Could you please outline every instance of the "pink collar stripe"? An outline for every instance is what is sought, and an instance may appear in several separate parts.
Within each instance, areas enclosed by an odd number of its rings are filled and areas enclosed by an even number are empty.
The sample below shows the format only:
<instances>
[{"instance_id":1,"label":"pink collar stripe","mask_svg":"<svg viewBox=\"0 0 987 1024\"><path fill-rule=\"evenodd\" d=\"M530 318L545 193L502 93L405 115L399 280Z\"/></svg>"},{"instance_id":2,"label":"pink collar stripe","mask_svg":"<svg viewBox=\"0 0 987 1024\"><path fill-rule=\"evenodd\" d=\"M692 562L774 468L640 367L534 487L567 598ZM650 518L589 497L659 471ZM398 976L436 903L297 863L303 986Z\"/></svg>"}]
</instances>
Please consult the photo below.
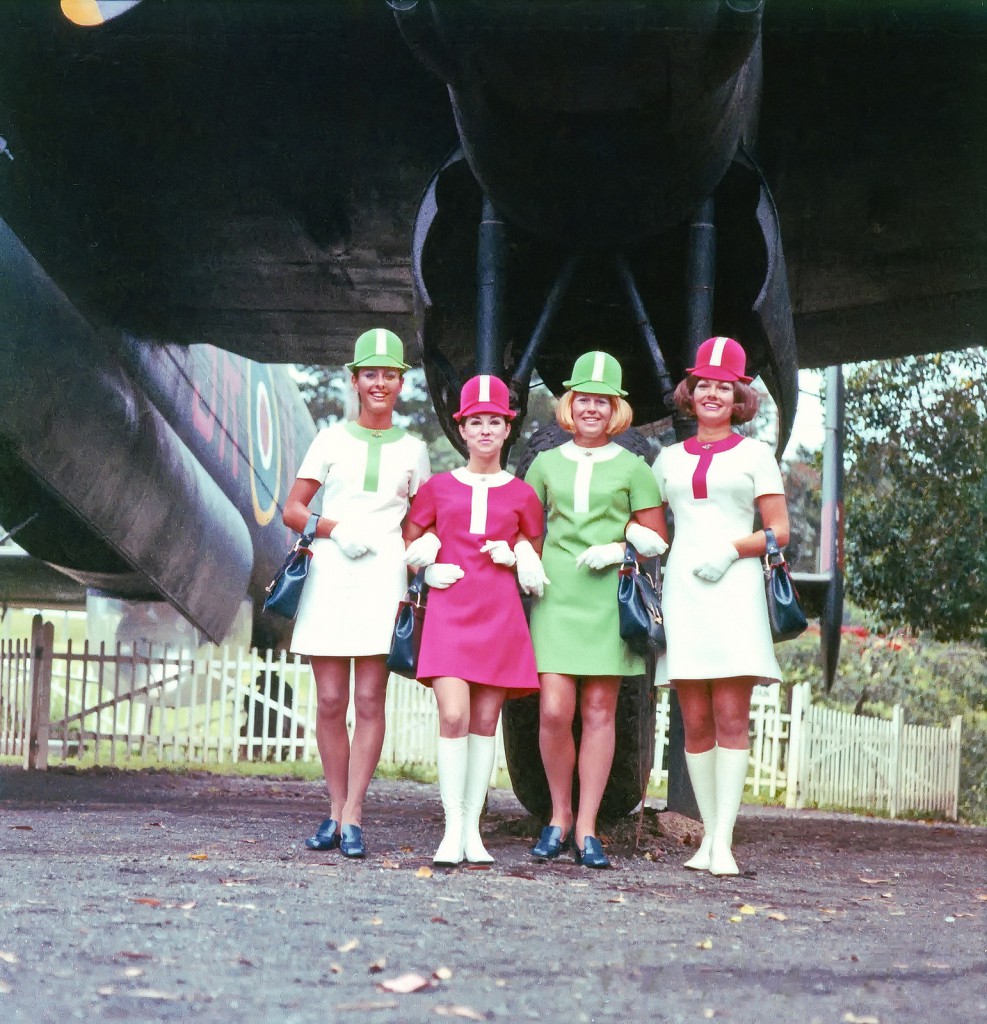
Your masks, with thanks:
<instances>
[{"instance_id":1,"label":"pink collar stripe","mask_svg":"<svg viewBox=\"0 0 987 1024\"><path fill-rule=\"evenodd\" d=\"M718 441L702 444L694 437L686 439L683 443L684 450L689 454L698 456L698 461L692 477L693 495L695 499L708 499L707 475L714 456L718 453L728 451L736 447L744 438L738 434L732 433L725 438Z\"/></svg>"}]
</instances>

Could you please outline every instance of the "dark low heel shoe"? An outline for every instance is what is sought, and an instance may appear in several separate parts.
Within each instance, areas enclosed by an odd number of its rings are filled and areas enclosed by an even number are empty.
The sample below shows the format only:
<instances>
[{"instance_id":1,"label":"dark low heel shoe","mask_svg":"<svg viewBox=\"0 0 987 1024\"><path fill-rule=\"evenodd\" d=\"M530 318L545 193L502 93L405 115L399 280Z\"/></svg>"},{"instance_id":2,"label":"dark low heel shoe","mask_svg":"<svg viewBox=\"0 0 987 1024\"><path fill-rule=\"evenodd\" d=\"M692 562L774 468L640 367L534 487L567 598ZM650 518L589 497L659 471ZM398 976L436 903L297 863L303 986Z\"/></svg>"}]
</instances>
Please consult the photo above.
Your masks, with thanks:
<instances>
[{"instance_id":1,"label":"dark low heel shoe","mask_svg":"<svg viewBox=\"0 0 987 1024\"><path fill-rule=\"evenodd\" d=\"M366 852L363 841L362 827L354 825L343 825L341 828L340 849L343 855L350 858L363 858Z\"/></svg>"},{"instance_id":2,"label":"dark low heel shoe","mask_svg":"<svg viewBox=\"0 0 987 1024\"><path fill-rule=\"evenodd\" d=\"M571 846L575 829L571 828L563 837L561 828L557 826L546 826L541 832L538 842L532 847L530 852L533 857L540 860L549 860L557 858L560 854Z\"/></svg>"},{"instance_id":3,"label":"dark low heel shoe","mask_svg":"<svg viewBox=\"0 0 987 1024\"><path fill-rule=\"evenodd\" d=\"M340 844L339 827L337 821L330 818L323 821L314 835L305 840L305 846L311 850L324 851L336 849Z\"/></svg>"},{"instance_id":4,"label":"dark low heel shoe","mask_svg":"<svg viewBox=\"0 0 987 1024\"><path fill-rule=\"evenodd\" d=\"M611 863L603 851L602 845L596 837L586 836L584 840L584 847L581 851L577 846L575 850L575 859L576 863L586 867L600 869L611 867Z\"/></svg>"}]
</instances>

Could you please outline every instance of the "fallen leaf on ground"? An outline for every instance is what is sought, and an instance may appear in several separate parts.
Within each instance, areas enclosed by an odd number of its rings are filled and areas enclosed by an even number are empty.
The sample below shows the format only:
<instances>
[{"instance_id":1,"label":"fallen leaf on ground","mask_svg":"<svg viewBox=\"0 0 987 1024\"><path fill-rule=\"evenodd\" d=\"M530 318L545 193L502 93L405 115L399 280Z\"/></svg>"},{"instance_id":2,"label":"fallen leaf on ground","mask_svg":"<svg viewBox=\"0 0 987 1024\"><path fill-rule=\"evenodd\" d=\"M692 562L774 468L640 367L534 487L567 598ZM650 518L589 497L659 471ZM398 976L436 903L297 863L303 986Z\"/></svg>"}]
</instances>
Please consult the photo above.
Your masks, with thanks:
<instances>
[{"instance_id":1,"label":"fallen leaf on ground","mask_svg":"<svg viewBox=\"0 0 987 1024\"><path fill-rule=\"evenodd\" d=\"M26 831L33 830L33 826L27 825L14 825L9 827L10 829L15 830L24 830Z\"/></svg>"},{"instance_id":2,"label":"fallen leaf on ground","mask_svg":"<svg viewBox=\"0 0 987 1024\"><path fill-rule=\"evenodd\" d=\"M734 915L729 918L729 921L733 923L738 923L742 922L743 918L739 915Z\"/></svg>"},{"instance_id":3,"label":"fallen leaf on ground","mask_svg":"<svg viewBox=\"0 0 987 1024\"><path fill-rule=\"evenodd\" d=\"M453 975L451 970L448 967L440 966L433 971L433 977L441 981L447 981L451 979Z\"/></svg>"},{"instance_id":4,"label":"fallen leaf on ground","mask_svg":"<svg viewBox=\"0 0 987 1024\"><path fill-rule=\"evenodd\" d=\"M712 949L713 945L711 938L708 938L696 943L696 948L707 950Z\"/></svg>"},{"instance_id":5,"label":"fallen leaf on ground","mask_svg":"<svg viewBox=\"0 0 987 1024\"><path fill-rule=\"evenodd\" d=\"M7 982L0 980L0 994L10 994L12 991L12 987Z\"/></svg>"},{"instance_id":6,"label":"fallen leaf on ground","mask_svg":"<svg viewBox=\"0 0 987 1024\"><path fill-rule=\"evenodd\" d=\"M135 978L144 976L144 970L138 967L129 967L124 969L123 974L125 978Z\"/></svg>"},{"instance_id":7,"label":"fallen leaf on ground","mask_svg":"<svg viewBox=\"0 0 987 1024\"><path fill-rule=\"evenodd\" d=\"M343 967L337 963L330 963L330 972L334 974L343 973Z\"/></svg>"},{"instance_id":8,"label":"fallen leaf on ground","mask_svg":"<svg viewBox=\"0 0 987 1024\"><path fill-rule=\"evenodd\" d=\"M429 878L433 876L433 872L432 869L426 866L422 866L417 869L416 873L416 877L421 878Z\"/></svg>"},{"instance_id":9,"label":"fallen leaf on ground","mask_svg":"<svg viewBox=\"0 0 987 1024\"><path fill-rule=\"evenodd\" d=\"M220 878L219 882L224 885L231 886L244 885L255 882L259 879L254 877L252 878Z\"/></svg>"},{"instance_id":10,"label":"fallen leaf on ground","mask_svg":"<svg viewBox=\"0 0 987 1024\"><path fill-rule=\"evenodd\" d=\"M974 897L979 901L983 901L981 902L987 901L987 893L979 893Z\"/></svg>"},{"instance_id":11,"label":"fallen leaf on ground","mask_svg":"<svg viewBox=\"0 0 987 1024\"><path fill-rule=\"evenodd\" d=\"M375 915L370 921L370 925L379 925L383 924L383 919Z\"/></svg>"},{"instance_id":12,"label":"fallen leaf on ground","mask_svg":"<svg viewBox=\"0 0 987 1024\"><path fill-rule=\"evenodd\" d=\"M235 841L246 844L257 844L259 840L246 838L242 838Z\"/></svg>"},{"instance_id":13,"label":"fallen leaf on ground","mask_svg":"<svg viewBox=\"0 0 987 1024\"><path fill-rule=\"evenodd\" d=\"M871 885L880 884L887 884L894 880L890 878L883 878L875 879L859 877L860 882Z\"/></svg>"},{"instance_id":14,"label":"fallen leaf on ground","mask_svg":"<svg viewBox=\"0 0 987 1024\"><path fill-rule=\"evenodd\" d=\"M742 915L752 915L756 914L757 910L753 905L744 904L739 907L739 913Z\"/></svg>"},{"instance_id":15,"label":"fallen leaf on ground","mask_svg":"<svg viewBox=\"0 0 987 1024\"><path fill-rule=\"evenodd\" d=\"M398 1002L394 1000L387 1000L385 1001L364 1001L349 1003L338 1004L334 1009L338 1012L348 1011L357 1012L366 1012L395 1009L398 1007Z\"/></svg>"},{"instance_id":16,"label":"fallen leaf on ground","mask_svg":"<svg viewBox=\"0 0 987 1024\"><path fill-rule=\"evenodd\" d=\"M149 960L153 959L153 954L145 952L129 951L121 951L118 955L126 959L133 960Z\"/></svg>"},{"instance_id":17,"label":"fallen leaf on ground","mask_svg":"<svg viewBox=\"0 0 987 1024\"><path fill-rule=\"evenodd\" d=\"M434 1013L439 1016L454 1017L477 1021L483 1021L487 1019L486 1015L470 1007L462 1005L452 1005L448 1006L441 1005L434 1007Z\"/></svg>"},{"instance_id":18,"label":"fallen leaf on ground","mask_svg":"<svg viewBox=\"0 0 987 1024\"><path fill-rule=\"evenodd\" d=\"M384 869L394 870L400 868L400 863L396 861L390 860L386 858L382 860L381 865Z\"/></svg>"},{"instance_id":19,"label":"fallen leaf on ground","mask_svg":"<svg viewBox=\"0 0 987 1024\"><path fill-rule=\"evenodd\" d=\"M144 827L147 828L163 827L163 823L159 821L153 821L145 823Z\"/></svg>"},{"instance_id":20,"label":"fallen leaf on ground","mask_svg":"<svg viewBox=\"0 0 987 1024\"><path fill-rule=\"evenodd\" d=\"M368 965L368 972L372 974L382 972L386 966L386 958L382 957Z\"/></svg>"},{"instance_id":21,"label":"fallen leaf on ground","mask_svg":"<svg viewBox=\"0 0 987 1024\"><path fill-rule=\"evenodd\" d=\"M433 923L447 925L448 923L447 919L440 916L434 916L430 919L430 923Z\"/></svg>"},{"instance_id":22,"label":"fallen leaf on ground","mask_svg":"<svg viewBox=\"0 0 987 1024\"><path fill-rule=\"evenodd\" d=\"M162 902L160 899L152 898L148 898L134 898L132 901L137 904L155 907L161 906Z\"/></svg>"},{"instance_id":23,"label":"fallen leaf on ground","mask_svg":"<svg viewBox=\"0 0 987 1024\"><path fill-rule=\"evenodd\" d=\"M880 1024L879 1018L873 1015L865 1015L859 1016L851 1012L847 1012L841 1020L846 1024Z\"/></svg>"},{"instance_id":24,"label":"fallen leaf on ground","mask_svg":"<svg viewBox=\"0 0 987 1024\"><path fill-rule=\"evenodd\" d=\"M8 951L0 951L0 961L9 964L15 964L19 963L19 959L16 954Z\"/></svg>"},{"instance_id":25,"label":"fallen leaf on ground","mask_svg":"<svg viewBox=\"0 0 987 1024\"><path fill-rule=\"evenodd\" d=\"M382 991L393 992L399 994L408 994L431 988L433 983L428 979L416 973L408 973L386 980L377 984L377 988Z\"/></svg>"},{"instance_id":26,"label":"fallen leaf on ground","mask_svg":"<svg viewBox=\"0 0 987 1024\"><path fill-rule=\"evenodd\" d=\"M196 853L187 855L189 860L201 861L208 860L208 854L204 853Z\"/></svg>"},{"instance_id":27,"label":"fallen leaf on ground","mask_svg":"<svg viewBox=\"0 0 987 1024\"><path fill-rule=\"evenodd\" d=\"M609 899L608 902L612 903L621 904L626 903L626 899L622 894L617 896Z\"/></svg>"},{"instance_id":28,"label":"fallen leaf on ground","mask_svg":"<svg viewBox=\"0 0 987 1024\"><path fill-rule=\"evenodd\" d=\"M196 908L197 903L194 899L180 903L166 905L170 908L186 910L190 910Z\"/></svg>"},{"instance_id":29,"label":"fallen leaf on ground","mask_svg":"<svg viewBox=\"0 0 987 1024\"><path fill-rule=\"evenodd\" d=\"M358 948L360 944L359 940L354 938L354 939L349 940L337 948L340 953L346 953Z\"/></svg>"},{"instance_id":30,"label":"fallen leaf on ground","mask_svg":"<svg viewBox=\"0 0 987 1024\"><path fill-rule=\"evenodd\" d=\"M786 915L780 912L768 914L768 919L778 921L785 921L788 919Z\"/></svg>"}]
</instances>

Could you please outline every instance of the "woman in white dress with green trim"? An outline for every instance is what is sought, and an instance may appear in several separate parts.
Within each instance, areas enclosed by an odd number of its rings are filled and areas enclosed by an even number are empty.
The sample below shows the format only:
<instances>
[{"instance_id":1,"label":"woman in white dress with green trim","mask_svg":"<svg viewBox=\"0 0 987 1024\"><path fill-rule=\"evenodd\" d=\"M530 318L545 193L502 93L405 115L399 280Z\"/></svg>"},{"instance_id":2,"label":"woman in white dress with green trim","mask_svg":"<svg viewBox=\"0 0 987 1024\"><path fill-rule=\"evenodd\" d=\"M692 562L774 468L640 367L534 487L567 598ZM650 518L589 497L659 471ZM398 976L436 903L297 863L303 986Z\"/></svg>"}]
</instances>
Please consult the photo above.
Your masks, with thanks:
<instances>
[{"instance_id":1,"label":"woman in white dress with green trim","mask_svg":"<svg viewBox=\"0 0 987 1024\"><path fill-rule=\"evenodd\" d=\"M384 738L384 704L388 671L385 663L397 606L408 584L402 528L411 499L430 474L427 449L422 441L393 425L393 414L406 368L401 340L391 332L376 328L358 338L353 361L346 364L361 405L356 422L339 422L319 432L306 454L284 505L283 520L288 527L302 533L311 514L310 504L322 487L322 503L312 548L312 560L295 623L291 651L309 656L318 694L316 737L330 798L330 813L305 845L318 851L339 848L348 857L363 857L362 804L378 762ZM345 727L353 662L355 726L351 742Z\"/></svg>"},{"instance_id":2,"label":"woman in white dress with green trim","mask_svg":"<svg viewBox=\"0 0 987 1024\"><path fill-rule=\"evenodd\" d=\"M574 841L577 861L587 867L608 868L609 862L596 835L596 817L614 758L616 705L622 676L643 673L644 659L630 651L620 638L616 597L618 567L625 554L625 535L643 555L654 556L666 548L660 494L647 463L610 439L630 427L632 414L621 387L621 369L615 358L603 352L588 352L577 360L556 413L559 424L573 435L571 441L537 456L525 476L547 510L547 528L542 557L544 572L551 583L533 604L530 623L541 687L539 743L552 800L552 816L531 854L539 859L553 859ZM571 792L576 755L572 728L578 699L583 728L578 763L580 791L578 811L573 816Z\"/></svg>"}]
</instances>

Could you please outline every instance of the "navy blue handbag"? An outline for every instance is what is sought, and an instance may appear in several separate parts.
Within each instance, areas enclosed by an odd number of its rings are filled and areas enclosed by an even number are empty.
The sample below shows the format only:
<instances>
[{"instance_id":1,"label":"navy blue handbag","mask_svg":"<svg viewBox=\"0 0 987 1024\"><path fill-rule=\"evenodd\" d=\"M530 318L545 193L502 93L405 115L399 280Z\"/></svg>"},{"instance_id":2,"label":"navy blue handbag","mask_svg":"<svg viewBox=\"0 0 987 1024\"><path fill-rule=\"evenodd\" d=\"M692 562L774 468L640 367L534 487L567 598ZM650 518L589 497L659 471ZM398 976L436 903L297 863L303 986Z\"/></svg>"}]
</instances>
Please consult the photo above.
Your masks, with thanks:
<instances>
[{"instance_id":1,"label":"navy blue handbag","mask_svg":"<svg viewBox=\"0 0 987 1024\"><path fill-rule=\"evenodd\" d=\"M618 589L617 593L620 636L634 652L643 655L650 651L661 652L667 647L658 585L648 572L642 571L638 563L637 553L632 545L627 544L624 559L618 572Z\"/></svg>"},{"instance_id":2,"label":"navy blue handbag","mask_svg":"<svg viewBox=\"0 0 987 1024\"><path fill-rule=\"evenodd\" d=\"M425 613L428 588L424 581L425 568L417 572L409 585L405 598L399 603L389 651L386 661L389 671L414 680L417 676L417 667Z\"/></svg>"},{"instance_id":3,"label":"navy blue handbag","mask_svg":"<svg viewBox=\"0 0 987 1024\"><path fill-rule=\"evenodd\" d=\"M275 577L266 589L267 593L263 606L263 610L293 620L296 614L312 556L310 546L314 538L319 516L313 513L306 524L305 531L295 543Z\"/></svg>"},{"instance_id":4,"label":"navy blue handbag","mask_svg":"<svg viewBox=\"0 0 987 1024\"><path fill-rule=\"evenodd\" d=\"M765 587L768 615L773 641L778 642L798 637L807 627L808 621L799 601L788 566L771 529L765 528L767 547L764 564Z\"/></svg>"}]
</instances>

